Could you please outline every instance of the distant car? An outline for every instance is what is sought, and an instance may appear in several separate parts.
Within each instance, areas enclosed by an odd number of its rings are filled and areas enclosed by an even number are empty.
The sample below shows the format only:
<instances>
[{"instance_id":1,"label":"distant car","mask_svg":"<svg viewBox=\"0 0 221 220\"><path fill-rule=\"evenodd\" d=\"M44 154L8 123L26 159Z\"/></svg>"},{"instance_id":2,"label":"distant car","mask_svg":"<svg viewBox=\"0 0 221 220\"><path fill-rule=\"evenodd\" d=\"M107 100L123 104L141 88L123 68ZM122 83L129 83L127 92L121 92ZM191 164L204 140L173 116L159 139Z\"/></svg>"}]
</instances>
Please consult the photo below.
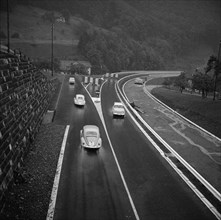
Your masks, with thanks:
<instances>
[{"instance_id":1,"label":"distant car","mask_svg":"<svg viewBox=\"0 0 221 220\"><path fill-rule=\"evenodd\" d=\"M80 106L84 106L85 104L85 99L84 95L80 94L76 94L76 96L74 98L74 104Z\"/></svg>"},{"instance_id":2,"label":"distant car","mask_svg":"<svg viewBox=\"0 0 221 220\"><path fill-rule=\"evenodd\" d=\"M74 77L70 77L69 80L69 84L74 84L75 82L75 78Z\"/></svg>"},{"instance_id":3,"label":"distant car","mask_svg":"<svg viewBox=\"0 0 221 220\"><path fill-rule=\"evenodd\" d=\"M80 132L80 136L81 146L85 148L92 149L99 149L102 145L102 140L100 136L99 128L95 125L85 125L81 131Z\"/></svg>"},{"instance_id":4,"label":"distant car","mask_svg":"<svg viewBox=\"0 0 221 220\"><path fill-rule=\"evenodd\" d=\"M124 117L125 116L125 112L124 105L120 102L114 102L114 104L112 108L113 118L115 116L119 116Z\"/></svg>"},{"instance_id":5,"label":"distant car","mask_svg":"<svg viewBox=\"0 0 221 220\"><path fill-rule=\"evenodd\" d=\"M136 78L135 80L135 84L140 84L140 85L144 83L144 79L140 78Z\"/></svg>"}]
</instances>

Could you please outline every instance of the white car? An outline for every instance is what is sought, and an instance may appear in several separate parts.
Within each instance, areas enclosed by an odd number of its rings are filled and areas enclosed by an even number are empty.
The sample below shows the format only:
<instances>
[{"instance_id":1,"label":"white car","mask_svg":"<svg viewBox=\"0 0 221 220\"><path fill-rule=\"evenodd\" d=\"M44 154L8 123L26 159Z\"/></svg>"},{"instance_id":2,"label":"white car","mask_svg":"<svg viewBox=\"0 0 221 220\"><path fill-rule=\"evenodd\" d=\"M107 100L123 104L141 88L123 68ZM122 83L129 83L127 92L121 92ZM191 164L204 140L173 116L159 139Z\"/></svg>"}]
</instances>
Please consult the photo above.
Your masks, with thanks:
<instances>
[{"instance_id":1,"label":"white car","mask_svg":"<svg viewBox=\"0 0 221 220\"><path fill-rule=\"evenodd\" d=\"M80 106L84 106L85 104L85 99L84 95L80 94L76 94L76 97L74 97L74 104Z\"/></svg>"},{"instance_id":2,"label":"white car","mask_svg":"<svg viewBox=\"0 0 221 220\"><path fill-rule=\"evenodd\" d=\"M140 85L144 84L144 79L140 78L136 78L135 80L135 84L140 84Z\"/></svg>"},{"instance_id":3,"label":"white car","mask_svg":"<svg viewBox=\"0 0 221 220\"><path fill-rule=\"evenodd\" d=\"M69 84L74 84L75 82L75 78L74 77L70 77L69 80Z\"/></svg>"},{"instance_id":4,"label":"white car","mask_svg":"<svg viewBox=\"0 0 221 220\"><path fill-rule=\"evenodd\" d=\"M124 117L125 116L125 112L124 105L120 102L114 102L114 104L112 108L113 118L115 116L119 116Z\"/></svg>"},{"instance_id":5,"label":"white car","mask_svg":"<svg viewBox=\"0 0 221 220\"><path fill-rule=\"evenodd\" d=\"M101 140L100 135L99 128L97 126L93 125L85 125L81 131L80 132L80 136L81 146L85 148L92 149L99 149L102 145L102 138Z\"/></svg>"}]
</instances>

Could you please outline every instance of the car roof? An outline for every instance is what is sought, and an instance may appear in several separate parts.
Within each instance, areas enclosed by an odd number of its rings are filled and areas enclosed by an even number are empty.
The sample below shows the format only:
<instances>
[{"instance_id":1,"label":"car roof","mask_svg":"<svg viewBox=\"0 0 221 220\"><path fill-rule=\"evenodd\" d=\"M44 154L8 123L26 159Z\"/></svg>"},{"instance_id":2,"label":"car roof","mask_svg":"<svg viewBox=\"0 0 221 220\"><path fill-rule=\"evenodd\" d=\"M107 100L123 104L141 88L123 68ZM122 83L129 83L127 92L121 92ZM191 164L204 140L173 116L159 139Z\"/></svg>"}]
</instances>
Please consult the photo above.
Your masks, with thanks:
<instances>
[{"instance_id":1,"label":"car roof","mask_svg":"<svg viewBox=\"0 0 221 220\"><path fill-rule=\"evenodd\" d=\"M88 132L86 131L94 131L99 132L99 128L95 125L86 125L83 127L84 131Z\"/></svg>"},{"instance_id":2,"label":"car roof","mask_svg":"<svg viewBox=\"0 0 221 220\"><path fill-rule=\"evenodd\" d=\"M114 105L119 105L123 106L124 105L120 102L114 102Z\"/></svg>"},{"instance_id":3,"label":"car roof","mask_svg":"<svg viewBox=\"0 0 221 220\"><path fill-rule=\"evenodd\" d=\"M84 95L82 94L76 94L76 97L84 97Z\"/></svg>"}]
</instances>

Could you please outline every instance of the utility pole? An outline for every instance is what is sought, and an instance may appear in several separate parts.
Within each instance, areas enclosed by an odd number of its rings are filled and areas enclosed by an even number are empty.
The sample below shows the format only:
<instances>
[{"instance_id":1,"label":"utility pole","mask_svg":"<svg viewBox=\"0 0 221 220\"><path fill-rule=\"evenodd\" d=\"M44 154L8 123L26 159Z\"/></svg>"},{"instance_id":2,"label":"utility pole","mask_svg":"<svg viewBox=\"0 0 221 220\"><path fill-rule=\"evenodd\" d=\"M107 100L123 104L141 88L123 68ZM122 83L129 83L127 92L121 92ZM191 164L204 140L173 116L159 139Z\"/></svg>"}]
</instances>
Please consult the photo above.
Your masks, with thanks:
<instances>
[{"instance_id":1,"label":"utility pole","mask_svg":"<svg viewBox=\"0 0 221 220\"><path fill-rule=\"evenodd\" d=\"M7 0L7 40L8 54L10 51L10 33L9 18L9 0Z\"/></svg>"},{"instance_id":2,"label":"utility pole","mask_svg":"<svg viewBox=\"0 0 221 220\"><path fill-rule=\"evenodd\" d=\"M0 14L0 33L2 32L3 34L1 23L2 18L1 17L1 12ZM1 45L1 34L0 35L0 47ZM1 0L0 3L0 9L2 7L1 4Z\"/></svg>"},{"instance_id":3,"label":"utility pole","mask_svg":"<svg viewBox=\"0 0 221 220\"><path fill-rule=\"evenodd\" d=\"M58 17L60 18L57 18L52 22L51 27L51 69L52 73L51 75L53 78L54 72L54 26L56 22L61 22L65 23L65 19L62 17Z\"/></svg>"},{"instance_id":4,"label":"utility pole","mask_svg":"<svg viewBox=\"0 0 221 220\"><path fill-rule=\"evenodd\" d=\"M218 65L221 61L220 60L220 56L221 50L220 52L221 48L221 39L219 43L218 57Z\"/></svg>"},{"instance_id":5,"label":"utility pole","mask_svg":"<svg viewBox=\"0 0 221 220\"><path fill-rule=\"evenodd\" d=\"M221 39L219 42L218 56L217 59L217 63L214 70L215 71L214 76L214 89L213 93L214 91L213 96L213 101L215 100L216 94L217 79L219 72L221 63L220 65L220 57L221 43Z\"/></svg>"},{"instance_id":6,"label":"utility pole","mask_svg":"<svg viewBox=\"0 0 221 220\"><path fill-rule=\"evenodd\" d=\"M54 30L54 25L52 22L51 29L51 75L53 78L54 66L54 61L53 48L53 44L54 32L53 34Z\"/></svg>"}]
</instances>

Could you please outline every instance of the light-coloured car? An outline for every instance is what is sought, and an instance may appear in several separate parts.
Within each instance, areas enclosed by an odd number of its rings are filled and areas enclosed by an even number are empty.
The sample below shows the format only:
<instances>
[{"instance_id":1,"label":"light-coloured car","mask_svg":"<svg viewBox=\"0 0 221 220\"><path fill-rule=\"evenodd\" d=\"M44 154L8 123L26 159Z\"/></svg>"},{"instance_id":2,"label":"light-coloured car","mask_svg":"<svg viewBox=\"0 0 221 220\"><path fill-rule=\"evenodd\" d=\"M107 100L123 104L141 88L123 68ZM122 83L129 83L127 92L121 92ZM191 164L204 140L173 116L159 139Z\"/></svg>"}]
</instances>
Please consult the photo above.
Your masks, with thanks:
<instances>
[{"instance_id":1,"label":"light-coloured car","mask_svg":"<svg viewBox=\"0 0 221 220\"><path fill-rule=\"evenodd\" d=\"M75 78L74 77L70 77L69 80L69 84L74 84L75 82Z\"/></svg>"},{"instance_id":2,"label":"light-coloured car","mask_svg":"<svg viewBox=\"0 0 221 220\"><path fill-rule=\"evenodd\" d=\"M135 80L135 84L139 84L140 85L144 84L144 79L140 78L136 78Z\"/></svg>"},{"instance_id":3,"label":"light-coloured car","mask_svg":"<svg viewBox=\"0 0 221 220\"><path fill-rule=\"evenodd\" d=\"M113 118L115 116L119 116L124 117L125 116L125 112L124 105L120 102L114 102L114 104L112 108Z\"/></svg>"},{"instance_id":4,"label":"light-coloured car","mask_svg":"<svg viewBox=\"0 0 221 220\"><path fill-rule=\"evenodd\" d=\"M74 98L74 104L80 106L84 106L86 102L85 101L85 96L81 94L76 94L76 96Z\"/></svg>"},{"instance_id":5,"label":"light-coloured car","mask_svg":"<svg viewBox=\"0 0 221 220\"><path fill-rule=\"evenodd\" d=\"M95 125L85 125L81 131L80 132L80 136L81 146L85 148L94 149L99 149L102 145L102 140L100 136L99 128Z\"/></svg>"}]
</instances>

